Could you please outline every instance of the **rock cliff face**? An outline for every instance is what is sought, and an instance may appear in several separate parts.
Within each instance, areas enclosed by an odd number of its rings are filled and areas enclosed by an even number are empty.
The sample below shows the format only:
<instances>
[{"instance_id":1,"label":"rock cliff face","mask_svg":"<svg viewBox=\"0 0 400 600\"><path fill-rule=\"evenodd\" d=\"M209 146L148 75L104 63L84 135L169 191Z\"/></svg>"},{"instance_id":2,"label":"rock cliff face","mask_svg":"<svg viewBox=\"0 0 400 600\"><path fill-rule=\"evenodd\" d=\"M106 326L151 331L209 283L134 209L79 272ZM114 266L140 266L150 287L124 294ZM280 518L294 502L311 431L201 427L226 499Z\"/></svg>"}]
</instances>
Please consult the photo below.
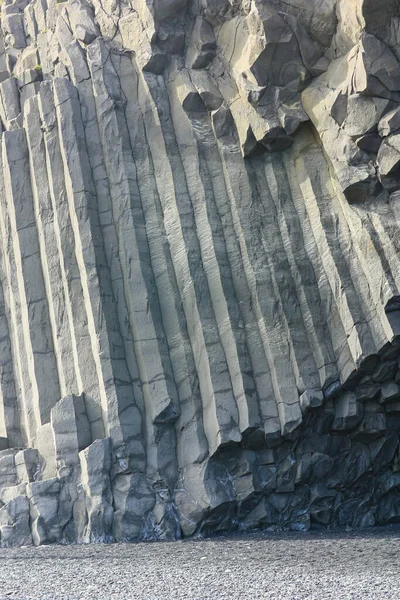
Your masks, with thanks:
<instances>
[{"instance_id":1,"label":"rock cliff face","mask_svg":"<svg viewBox=\"0 0 400 600\"><path fill-rule=\"evenodd\" d=\"M400 10L398 1L362 0L4 0L1 6L0 85L1 148L0 159L0 541L3 546L34 543L171 538L238 528L266 527L303 530L313 525L363 526L400 520L400 264L398 219L400 214Z\"/></svg>"}]
</instances>

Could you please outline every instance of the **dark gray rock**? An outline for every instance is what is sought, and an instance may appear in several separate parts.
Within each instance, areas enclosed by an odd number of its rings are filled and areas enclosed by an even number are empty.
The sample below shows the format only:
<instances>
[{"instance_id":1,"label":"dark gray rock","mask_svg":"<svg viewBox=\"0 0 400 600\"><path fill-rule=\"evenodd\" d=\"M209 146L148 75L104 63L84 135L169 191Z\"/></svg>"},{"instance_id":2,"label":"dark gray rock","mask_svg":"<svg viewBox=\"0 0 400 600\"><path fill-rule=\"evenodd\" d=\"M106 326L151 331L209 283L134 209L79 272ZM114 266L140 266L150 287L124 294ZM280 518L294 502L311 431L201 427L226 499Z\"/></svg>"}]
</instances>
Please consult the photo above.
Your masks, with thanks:
<instances>
[{"instance_id":1,"label":"dark gray rock","mask_svg":"<svg viewBox=\"0 0 400 600\"><path fill-rule=\"evenodd\" d=\"M12 499L4 506L0 510L0 544L2 548L14 547L32 545L31 530L30 532L29 502L26 496L19 495Z\"/></svg>"}]
</instances>

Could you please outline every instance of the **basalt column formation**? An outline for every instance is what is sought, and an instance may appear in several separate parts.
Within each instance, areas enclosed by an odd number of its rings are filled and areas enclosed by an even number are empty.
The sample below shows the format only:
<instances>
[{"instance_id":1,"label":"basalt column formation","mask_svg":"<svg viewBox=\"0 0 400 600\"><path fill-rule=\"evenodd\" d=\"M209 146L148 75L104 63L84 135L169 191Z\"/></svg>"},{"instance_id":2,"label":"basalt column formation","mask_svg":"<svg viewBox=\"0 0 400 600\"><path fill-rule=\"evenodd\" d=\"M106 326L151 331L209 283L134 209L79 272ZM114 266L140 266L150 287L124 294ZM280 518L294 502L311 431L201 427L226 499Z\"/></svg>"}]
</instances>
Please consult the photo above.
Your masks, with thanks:
<instances>
[{"instance_id":1,"label":"basalt column formation","mask_svg":"<svg viewBox=\"0 0 400 600\"><path fill-rule=\"evenodd\" d=\"M400 3L393 0L4 0L1 6L0 71L0 545L5 546L32 544L162 539L257 527L297 531L320 526L362 527L400 521Z\"/></svg>"}]
</instances>

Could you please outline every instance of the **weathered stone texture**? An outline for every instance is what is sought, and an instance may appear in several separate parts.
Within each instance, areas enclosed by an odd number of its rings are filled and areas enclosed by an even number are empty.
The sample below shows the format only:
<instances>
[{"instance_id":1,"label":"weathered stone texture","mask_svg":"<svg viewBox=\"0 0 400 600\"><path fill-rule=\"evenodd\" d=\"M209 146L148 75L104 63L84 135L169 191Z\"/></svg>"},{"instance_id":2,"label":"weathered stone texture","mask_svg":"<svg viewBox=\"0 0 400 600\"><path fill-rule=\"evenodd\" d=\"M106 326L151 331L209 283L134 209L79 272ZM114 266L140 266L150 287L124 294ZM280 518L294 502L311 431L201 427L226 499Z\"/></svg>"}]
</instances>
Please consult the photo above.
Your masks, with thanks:
<instances>
[{"instance_id":1,"label":"weathered stone texture","mask_svg":"<svg viewBox=\"0 0 400 600\"><path fill-rule=\"evenodd\" d=\"M345 0L5 0L0 8L0 545L15 545L169 538L241 528L263 527L304 530L312 526L367 526L400 520L400 255L399 251L400 183L400 11L398 1Z\"/></svg>"}]
</instances>

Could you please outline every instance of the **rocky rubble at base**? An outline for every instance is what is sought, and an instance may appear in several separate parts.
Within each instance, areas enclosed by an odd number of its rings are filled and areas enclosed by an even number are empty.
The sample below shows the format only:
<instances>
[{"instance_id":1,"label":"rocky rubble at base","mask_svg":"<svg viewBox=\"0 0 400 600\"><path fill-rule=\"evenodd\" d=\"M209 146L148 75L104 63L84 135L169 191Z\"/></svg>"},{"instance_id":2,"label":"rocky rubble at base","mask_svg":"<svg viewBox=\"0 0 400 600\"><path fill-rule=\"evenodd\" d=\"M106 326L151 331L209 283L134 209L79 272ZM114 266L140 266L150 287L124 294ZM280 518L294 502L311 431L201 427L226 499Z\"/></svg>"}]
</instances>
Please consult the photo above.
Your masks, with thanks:
<instances>
[{"instance_id":1,"label":"rocky rubble at base","mask_svg":"<svg viewBox=\"0 0 400 600\"><path fill-rule=\"evenodd\" d=\"M4 0L1 6L0 63L0 541L3 546L81 542L164 539L245 528L305 530L313 526L364 527L400 521L400 250L399 246L400 156L400 12L397 0L387 0L384 12L378 0L211 0Z\"/></svg>"}]
</instances>

